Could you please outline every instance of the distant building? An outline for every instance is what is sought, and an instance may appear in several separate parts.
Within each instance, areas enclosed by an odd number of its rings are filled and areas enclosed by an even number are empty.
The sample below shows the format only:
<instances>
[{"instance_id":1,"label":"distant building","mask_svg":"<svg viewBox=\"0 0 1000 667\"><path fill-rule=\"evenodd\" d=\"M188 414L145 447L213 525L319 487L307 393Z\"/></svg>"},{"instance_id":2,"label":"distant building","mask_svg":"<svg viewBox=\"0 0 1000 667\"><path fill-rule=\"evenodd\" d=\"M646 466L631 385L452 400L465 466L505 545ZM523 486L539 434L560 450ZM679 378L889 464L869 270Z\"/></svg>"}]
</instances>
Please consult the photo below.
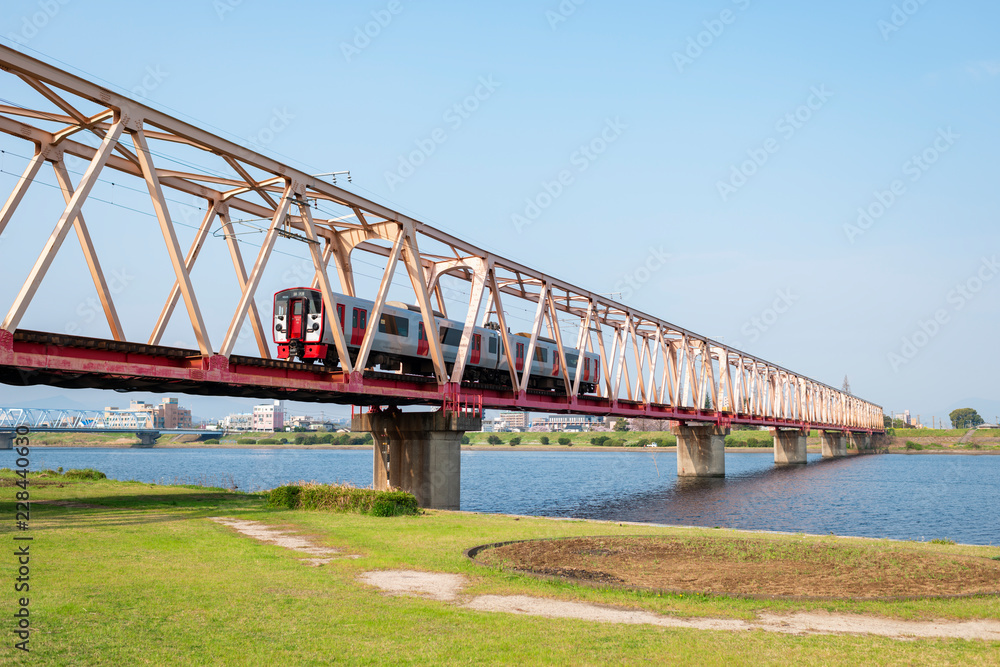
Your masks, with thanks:
<instances>
[{"instance_id":1,"label":"distant building","mask_svg":"<svg viewBox=\"0 0 1000 667\"><path fill-rule=\"evenodd\" d=\"M529 412L505 412L500 414L494 421L496 425L501 426L498 430L527 429L529 425Z\"/></svg>"},{"instance_id":2,"label":"distant building","mask_svg":"<svg viewBox=\"0 0 1000 667\"><path fill-rule=\"evenodd\" d=\"M191 410L180 407L177 398L164 398L159 406L157 406L157 428L172 429L192 429L192 425Z\"/></svg>"},{"instance_id":3,"label":"distant building","mask_svg":"<svg viewBox=\"0 0 1000 667\"><path fill-rule=\"evenodd\" d=\"M536 418L531 421L532 429L556 431L581 431L595 425L604 423L601 418L589 415L552 415L544 417Z\"/></svg>"},{"instance_id":4,"label":"distant building","mask_svg":"<svg viewBox=\"0 0 1000 667\"><path fill-rule=\"evenodd\" d=\"M253 409L251 427L254 432L269 432L282 431L284 428L284 414L280 400L276 400L271 404L256 405Z\"/></svg>"},{"instance_id":5,"label":"distant building","mask_svg":"<svg viewBox=\"0 0 1000 667\"><path fill-rule=\"evenodd\" d=\"M229 415L220 420L220 427L227 432L243 432L252 430L253 422L253 415L249 413L238 413Z\"/></svg>"},{"instance_id":6,"label":"distant building","mask_svg":"<svg viewBox=\"0 0 1000 667\"><path fill-rule=\"evenodd\" d=\"M180 407L176 398L164 398L160 405L150 404L140 400L131 401L128 409L120 409L116 407L106 407L104 417L106 428L118 429L192 429L191 410Z\"/></svg>"}]
</instances>

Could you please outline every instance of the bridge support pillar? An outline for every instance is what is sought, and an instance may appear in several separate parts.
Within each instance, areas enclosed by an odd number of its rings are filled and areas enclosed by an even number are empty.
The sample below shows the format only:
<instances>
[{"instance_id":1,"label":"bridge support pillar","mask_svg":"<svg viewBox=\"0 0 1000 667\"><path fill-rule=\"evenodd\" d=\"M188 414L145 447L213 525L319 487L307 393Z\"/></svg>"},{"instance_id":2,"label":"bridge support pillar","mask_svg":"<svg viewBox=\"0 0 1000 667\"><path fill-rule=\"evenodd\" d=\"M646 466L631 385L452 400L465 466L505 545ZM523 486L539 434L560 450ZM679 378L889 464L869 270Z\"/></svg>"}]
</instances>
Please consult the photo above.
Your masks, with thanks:
<instances>
[{"instance_id":1,"label":"bridge support pillar","mask_svg":"<svg viewBox=\"0 0 1000 667\"><path fill-rule=\"evenodd\" d=\"M141 446L154 446L161 433L154 431L140 431L136 433Z\"/></svg>"},{"instance_id":2,"label":"bridge support pillar","mask_svg":"<svg viewBox=\"0 0 1000 667\"><path fill-rule=\"evenodd\" d=\"M15 437L15 433L9 432L0 432L0 450L8 450L13 449L13 441Z\"/></svg>"},{"instance_id":3,"label":"bridge support pillar","mask_svg":"<svg viewBox=\"0 0 1000 667\"><path fill-rule=\"evenodd\" d=\"M677 423L671 426L671 430L677 439L677 473L679 477L725 477L725 436L729 434L729 429L712 424L699 424L695 422Z\"/></svg>"},{"instance_id":4,"label":"bridge support pillar","mask_svg":"<svg viewBox=\"0 0 1000 667\"><path fill-rule=\"evenodd\" d=\"M851 432L849 436L851 444L857 449L859 453L863 453L871 449L871 438L870 434L859 432Z\"/></svg>"},{"instance_id":5,"label":"bridge support pillar","mask_svg":"<svg viewBox=\"0 0 1000 667\"><path fill-rule=\"evenodd\" d=\"M787 429L776 428L771 430L773 435L774 447L774 464L805 464L807 460L807 438L808 432L800 429Z\"/></svg>"},{"instance_id":6,"label":"bridge support pillar","mask_svg":"<svg viewBox=\"0 0 1000 667\"><path fill-rule=\"evenodd\" d=\"M352 420L352 431L370 432L374 438L373 487L377 490L401 490L414 494L420 507L434 509L460 510L460 461L461 439L466 430L481 430L482 418L464 413L448 411L402 413L397 408L386 411L355 415Z\"/></svg>"},{"instance_id":7,"label":"bridge support pillar","mask_svg":"<svg viewBox=\"0 0 1000 667\"><path fill-rule=\"evenodd\" d=\"M825 459L843 457L847 455L846 435L840 431L820 431L821 439L822 457Z\"/></svg>"}]
</instances>

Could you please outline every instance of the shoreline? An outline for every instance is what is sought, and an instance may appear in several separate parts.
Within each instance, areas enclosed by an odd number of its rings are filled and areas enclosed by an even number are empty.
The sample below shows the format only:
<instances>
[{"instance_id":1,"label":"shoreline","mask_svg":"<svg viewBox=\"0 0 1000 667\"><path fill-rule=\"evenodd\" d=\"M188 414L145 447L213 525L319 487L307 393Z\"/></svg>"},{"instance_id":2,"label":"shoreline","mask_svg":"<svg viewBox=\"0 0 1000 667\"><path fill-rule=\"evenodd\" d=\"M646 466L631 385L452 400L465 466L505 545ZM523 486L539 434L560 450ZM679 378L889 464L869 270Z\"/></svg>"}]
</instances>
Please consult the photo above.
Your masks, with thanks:
<instances>
[{"instance_id":1,"label":"shoreline","mask_svg":"<svg viewBox=\"0 0 1000 667\"><path fill-rule=\"evenodd\" d=\"M329 444L301 445L290 444L280 445L169 443L146 446L131 444L110 444L106 443L86 444L40 444L32 444L32 448L103 449L133 449L156 450L178 449L267 450L372 450L372 445L333 445ZM512 447L508 445L462 445L460 450L478 452L488 451L511 452L523 451L534 452L613 452L654 453L660 451L676 452L676 446L648 447L605 447L590 445L519 445ZM1000 455L1000 449L992 450L952 450L948 449L918 450L906 450L902 448L892 448L885 454L896 455ZM728 446L724 449L728 453L744 453L773 454L773 447L738 447ZM808 453L815 454L821 451L820 446L812 445L807 448ZM849 451L847 457L861 455L854 451Z\"/></svg>"}]
</instances>

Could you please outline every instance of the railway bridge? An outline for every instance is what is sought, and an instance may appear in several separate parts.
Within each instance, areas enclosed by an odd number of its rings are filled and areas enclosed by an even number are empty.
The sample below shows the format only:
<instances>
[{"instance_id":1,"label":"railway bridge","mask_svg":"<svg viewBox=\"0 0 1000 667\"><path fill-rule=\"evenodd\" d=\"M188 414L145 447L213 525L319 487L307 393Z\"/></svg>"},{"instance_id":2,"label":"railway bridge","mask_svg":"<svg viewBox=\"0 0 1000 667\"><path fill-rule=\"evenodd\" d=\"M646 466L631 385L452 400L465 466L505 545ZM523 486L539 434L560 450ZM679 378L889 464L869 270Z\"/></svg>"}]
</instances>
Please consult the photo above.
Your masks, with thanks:
<instances>
[{"instance_id":1,"label":"railway bridge","mask_svg":"<svg viewBox=\"0 0 1000 667\"><path fill-rule=\"evenodd\" d=\"M485 408L670 420L678 441L678 473L685 476L724 476L724 438L733 424L771 428L777 464L805 463L805 435L813 428L823 432L824 456L843 456L847 438L863 450L884 428L879 406L621 303L491 252L357 194L12 49L0 46L0 72L4 93L0 113L6 170L14 159L23 161L0 213L0 251L37 259L18 277L5 267L5 282L13 286L0 328L0 383L272 398L367 406L370 411L355 416L354 428L374 433L374 484L412 490L425 507L458 508L460 435L479 427ZM331 314L338 296L369 298L368 327L355 340L333 325L331 346L339 363L326 365L274 359L272 314L256 300L275 255L292 247L307 252L311 287ZM165 258L163 275L143 292L163 296L159 317L123 323L99 256L121 251L133 234L155 228L163 245L130 248L134 253ZM92 283L107 335L87 338L55 327L43 315L53 304L35 297L58 254L83 255L78 281ZM431 372L415 375L371 364L372 350L390 297L416 304ZM468 370L476 327L488 325L499 334L507 376L497 385L471 380ZM33 197L59 201L51 232L39 247L24 243L17 230L50 224L27 203ZM533 388L531 362L544 341L557 355L555 388ZM217 270L194 272L203 250L217 248L231 260L233 274L227 283ZM111 191L133 193L125 217L91 206L110 182ZM163 344L168 326L189 326L195 344L185 348ZM178 224L180 201L198 202L203 214L197 225ZM448 362L440 322L446 317L462 332ZM583 352L600 356L594 391L585 391ZM376 285L359 295L357 263L377 266ZM525 333L512 334L509 312L527 311ZM514 336L524 340L527 366L515 359ZM248 228L256 232L252 247L240 234ZM72 229L79 248L63 247ZM48 326L23 326L33 319Z\"/></svg>"}]
</instances>

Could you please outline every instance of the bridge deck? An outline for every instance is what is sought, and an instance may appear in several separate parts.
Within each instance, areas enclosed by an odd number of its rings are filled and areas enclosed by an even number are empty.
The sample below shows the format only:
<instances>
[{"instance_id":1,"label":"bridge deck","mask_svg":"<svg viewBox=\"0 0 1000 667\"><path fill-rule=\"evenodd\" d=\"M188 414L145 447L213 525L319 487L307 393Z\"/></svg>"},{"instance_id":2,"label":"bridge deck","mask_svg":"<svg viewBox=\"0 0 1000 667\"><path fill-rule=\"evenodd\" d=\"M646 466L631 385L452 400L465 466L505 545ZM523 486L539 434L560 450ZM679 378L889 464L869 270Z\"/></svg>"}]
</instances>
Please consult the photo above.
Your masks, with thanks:
<instances>
[{"instance_id":1,"label":"bridge deck","mask_svg":"<svg viewBox=\"0 0 1000 667\"><path fill-rule=\"evenodd\" d=\"M588 395L570 398L564 392L544 391L515 392L500 387L465 382L458 393L452 385L438 385L433 378L368 371L363 374L332 371L324 366L233 355L228 358L220 355L203 356L196 350L20 330L13 334L0 329L0 383L23 386L41 384L70 388L91 388L259 398L359 405L438 405L460 393L463 398L481 399L483 408L625 417L639 417L698 422L870 432L874 429L782 419L765 418L712 410L701 410Z\"/></svg>"}]
</instances>

